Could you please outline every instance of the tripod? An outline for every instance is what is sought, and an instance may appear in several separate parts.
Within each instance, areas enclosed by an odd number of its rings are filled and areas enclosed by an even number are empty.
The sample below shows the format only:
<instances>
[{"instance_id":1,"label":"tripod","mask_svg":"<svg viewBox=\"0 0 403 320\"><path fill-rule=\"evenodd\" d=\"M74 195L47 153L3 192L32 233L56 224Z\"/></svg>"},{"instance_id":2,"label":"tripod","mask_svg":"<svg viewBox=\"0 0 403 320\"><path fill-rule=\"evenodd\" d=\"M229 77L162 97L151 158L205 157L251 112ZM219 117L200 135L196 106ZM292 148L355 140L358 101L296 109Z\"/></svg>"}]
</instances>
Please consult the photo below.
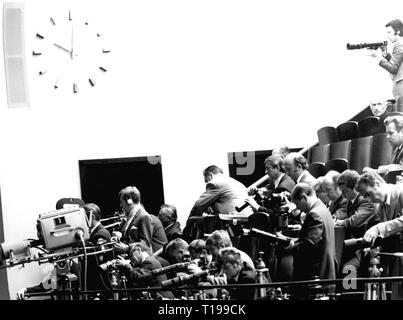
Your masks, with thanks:
<instances>
[{"instance_id":1,"label":"tripod","mask_svg":"<svg viewBox=\"0 0 403 320\"><path fill-rule=\"evenodd\" d=\"M365 285L364 300L386 300L386 286L384 282L378 283L366 283ZM377 267L380 263L379 252L379 247L372 249L370 249L370 265L369 269L370 277L379 278L384 269Z\"/></svg>"}]
</instances>

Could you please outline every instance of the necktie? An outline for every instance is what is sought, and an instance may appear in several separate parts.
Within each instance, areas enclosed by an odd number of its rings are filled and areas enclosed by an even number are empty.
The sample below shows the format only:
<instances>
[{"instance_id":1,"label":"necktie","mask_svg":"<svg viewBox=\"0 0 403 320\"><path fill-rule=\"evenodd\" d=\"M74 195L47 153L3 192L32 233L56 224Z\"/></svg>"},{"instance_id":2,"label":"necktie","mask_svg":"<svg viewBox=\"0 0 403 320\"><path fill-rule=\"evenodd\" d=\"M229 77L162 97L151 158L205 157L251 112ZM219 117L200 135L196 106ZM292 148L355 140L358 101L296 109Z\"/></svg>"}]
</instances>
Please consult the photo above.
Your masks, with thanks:
<instances>
[{"instance_id":1,"label":"necktie","mask_svg":"<svg viewBox=\"0 0 403 320\"><path fill-rule=\"evenodd\" d=\"M351 212L353 204L352 201L348 201L347 208L347 215L349 218L352 214L352 212Z\"/></svg>"}]
</instances>

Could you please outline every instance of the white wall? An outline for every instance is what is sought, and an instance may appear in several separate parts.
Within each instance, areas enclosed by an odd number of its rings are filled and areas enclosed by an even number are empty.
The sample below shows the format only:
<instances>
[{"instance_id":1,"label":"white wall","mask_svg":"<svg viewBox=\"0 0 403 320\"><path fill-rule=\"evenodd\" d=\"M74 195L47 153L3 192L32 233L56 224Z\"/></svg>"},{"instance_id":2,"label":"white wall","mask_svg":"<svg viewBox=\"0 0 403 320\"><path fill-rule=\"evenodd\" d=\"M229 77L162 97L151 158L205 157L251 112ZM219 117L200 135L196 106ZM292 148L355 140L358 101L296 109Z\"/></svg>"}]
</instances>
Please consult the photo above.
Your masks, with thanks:
<instances>
[{"instance_id":1,"label":"white wall","mask_svg":"<svg viewBox=\"0 0 403 320\"><path fill-rule=\"evenodd\" d=\"M294 147L308 146L315 142L317 129L326 125L337 125L363 109L371 99L391 99L391 82L387 73L361 51L346 51L346 43L383 41L385 23L394 18L402 18L403 5L401 1L338 1L239 1L235 0L175 1L160 0L148 1L121 0L117 1L94 0L66 1L26 0L26 43L31 109L7 109L4 77L0 78L0 181L6 242L35 236L36 219L39 213L54 209L55 202L64 196L80 197L78 159L130 157L162 154L165 201L177 205L183 224L193 203L204 188L201 172L204 167L213 163L227 168L227 151L270 149L281 143ZM29 54L39 45L34 34L47 29L49 17L72 9L75 17L88 15L92 24L104 33L112 51L107 59L108 73L97 76L94 89L80 84L80 92L75 95L63 90L53 91L50 80L36 76L41 63ZM35 284L40 280L39 267L32 264L23 269L13 268L8 270L11 297L21 287ZM0 62L0 74L4 74L4 65Z\"/></svg>"}]
</instances>

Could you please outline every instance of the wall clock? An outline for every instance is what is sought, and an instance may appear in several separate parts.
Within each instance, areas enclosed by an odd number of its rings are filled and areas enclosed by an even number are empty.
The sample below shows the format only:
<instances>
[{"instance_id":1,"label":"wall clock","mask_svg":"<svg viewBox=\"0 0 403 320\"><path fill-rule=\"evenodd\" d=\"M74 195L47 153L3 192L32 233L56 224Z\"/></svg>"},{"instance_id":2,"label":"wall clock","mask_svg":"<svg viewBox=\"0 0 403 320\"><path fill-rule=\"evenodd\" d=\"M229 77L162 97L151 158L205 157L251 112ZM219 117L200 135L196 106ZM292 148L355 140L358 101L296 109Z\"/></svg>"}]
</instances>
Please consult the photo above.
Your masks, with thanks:
<instances>
[{"instance_id":1,"label":"wall clock","mask_svg":"<svg viewBox=\"0 0 403 320\"><path fill-rule=\"evenodd\" d=\"M36 70L38 77L48 79L48 83L54 90L65 91L67 90L73 93L79 92L80 88L92 87L96 86L97 78L108 71L107 61L106 57L111 51L105 44L104 34L93 26L89 20L84 17L79 17L70 10L62 14L51 16L45 26L46 30L36 32L34 49L32 53L33 57L38 60L36 64L38 70Z\"/></svg>"}]
</instances>

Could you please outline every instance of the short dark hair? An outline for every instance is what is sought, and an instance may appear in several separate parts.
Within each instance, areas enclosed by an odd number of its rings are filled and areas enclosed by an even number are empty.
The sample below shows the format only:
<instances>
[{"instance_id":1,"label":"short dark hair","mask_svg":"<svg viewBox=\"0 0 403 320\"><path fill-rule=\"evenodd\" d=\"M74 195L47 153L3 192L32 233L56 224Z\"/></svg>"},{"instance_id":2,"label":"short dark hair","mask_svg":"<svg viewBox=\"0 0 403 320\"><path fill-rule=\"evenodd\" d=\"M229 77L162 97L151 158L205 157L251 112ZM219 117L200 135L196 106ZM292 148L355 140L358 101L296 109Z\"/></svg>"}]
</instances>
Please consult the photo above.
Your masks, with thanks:
<instances>
[{"instance_id":1,"label":"short dark hair","mask_svg":"<svg viewBox=\"0 0 403 320\"><path fill-rule=\"evenodd\" d=\"M163 213L163 215L170 219L173 222L177 221L177 210L175 206L168 204L163 204L160 208L159 215L162 211Z\"/></svg>"},{"instance_id":2,"label":"short dark hair","mask_svg":"<svg viewBox=\"0 0 403 320\"><path fill-rule=\"evenodd\" d=\"M302 199L302 195L305 194L307 196L316 195L316 194L313 188L307 184L305 183L298 183L293 189L291 193L291 199L296 200L300 200Z\"/></svg>"},{"instance_id":3,"label":"short dark hair","mask_svg":"<svg viewBox=\"0 0 403 320\"><path fill-rule=\"evenodd\" d=\"M88 218L89 220L90 218L90 214L93 214L94 218L96 221L100 221L101 217L101 211L99 207L96 204L92 203L88 203L82 206L82 207L85 211Z\"/></svg>"},{"instance_id":4,"label":"short dark hair","mask_svg":"<svg viewBox=\"0 0 403 320\"><path fill-rule=\"evenodd\" d=\"M401 131L403 128L403 114L402 116L398 115L393 115L395 116L390 116L386 118L385 117L384 123L385 127L391 123L394 123L395 126L397 131Z\"/></svg>"},{"instance_id":5,"label":"short dark hair","mask_svg":"<svg viewBox=\"0 0 403 320\"><path fill-rule=\"evenodd\" d=\"M119 194L119 199L122 199L126 201L130 199L136 204L140 203L141 197L140 191L134 186L128 186L120 191Z\"/></svg>"},{"instance_id":6,"label":"short dark hair","mask_svg":"<svg viewBox=\"0 0 403 320\"><path fill-rule=\"evenodd\" d=\"M390 21L384 26L387 27L392 27L396 34L398 34L403 37L403 22L399 19L395 19Z\"/></svg>"},{"instance_id":7,"label":"short dark hair","mask_svg":"<svg viewBox=\"0 0 403 320\"><path fill-rule=\"evenodd\" d=\"M203 170L203 175L206 175L208 173L216 174L221 173L223 173L223 170L217 166L216 165L212 165Z\"/></svg>"},{"instance_id":8,"label":"short dark hair","mask_svg":"<svg viewBox=\"0 0 403 320\"><path fill-rule=\"evenodd\" d=\"M264 165L270 164L271 166L279 168L279 169L281 172L285 172L284 167L284 156L283 156L279 154L275 154L266 158L264 162L266 164Z\"/></svg>"},{"instance_id":9,"label":"short dark hair","mask_svg":"<svg viewBox=\"0 0 403 320\"><path fill-rule=\"evenodd\" d=\"M363 184L367 186L374 187L377 181L380 184L386 184L385 180L378 174L376 172L368 171L370 172L365 172L359 179L357 185Z\"/></svg>"},{"instance_id":10,"label":"short dark hair","mask_svg":"<svg viewBox=\"0 0 403 320\"><path fill-rule=\"evenodd\" d=\"M360 177L357 171L353 170L345 170L345 171L341 173L337 180L337 184L339 185L344 183L347 188L354 189L357 187L357 184Z\"/></svg>"}]
</instances>

